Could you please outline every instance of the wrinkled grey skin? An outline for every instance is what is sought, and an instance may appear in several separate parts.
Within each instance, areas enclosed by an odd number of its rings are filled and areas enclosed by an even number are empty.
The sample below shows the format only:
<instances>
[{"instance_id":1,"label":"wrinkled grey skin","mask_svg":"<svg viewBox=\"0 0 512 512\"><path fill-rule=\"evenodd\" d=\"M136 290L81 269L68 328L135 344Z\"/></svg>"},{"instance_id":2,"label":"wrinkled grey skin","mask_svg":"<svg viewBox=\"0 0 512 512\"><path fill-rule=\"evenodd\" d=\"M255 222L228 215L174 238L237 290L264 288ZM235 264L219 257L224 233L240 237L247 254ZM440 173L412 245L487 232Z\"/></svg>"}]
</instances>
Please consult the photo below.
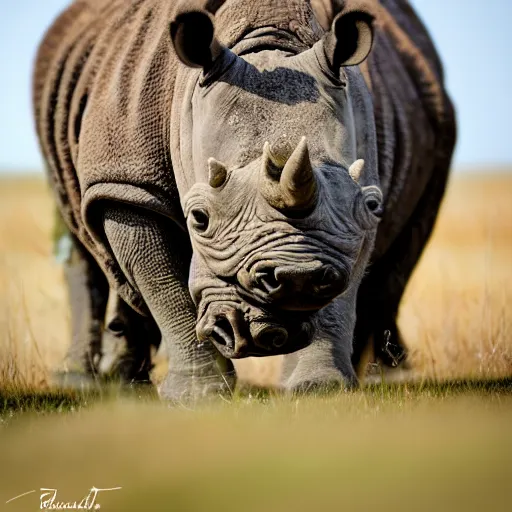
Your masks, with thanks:
<instances>
[{"instance_id":1,"label":"wrinkled grey skin","mask_svg":"<svg viewBox=\"0 0 512 512\"><path fill-rule=\"evenodd\" d=\"M180 162L187 174L181 178L195 183L181 200L194 252L188 287L197 309L197 337L210 352L203 357L187 353L182 361L176 342L171 341L170 360L180 371L171 371L160 392L171 398L223 389L232 385L232 367L229 358L303 351L287 362L284 383L288 390L304 390L314 386L355 385L356 377L351 361L357 291L373 247L381 198L377 177L375 132L370 95L357 67L333 70L327 56L326 38L298 56L274 50L238 57L214 41L211 45L211 63L201 71L191 70L181 111L180 126L190 133L193 151L181 148ZM141 292L165 339L172 339L175 326L170 322L175 300L170 275L176 275L177 265L166 241L170 237L159 223L134 212L112 209L105 212L104 231L119 264ZM287 174L303 175L288 191L292 205L288 207L279 183L289 160L293 164ZM187 64L187 48L177 47L177 52ZM371 39L363 44L363 57L369 54ZM273 283L261 284L262 271ZM305 187L298 187L302 178L307 180ZM139 261L151 257L151 265ZM179 170L175 169L179 186Z\"/></svg>"}]
</instances>

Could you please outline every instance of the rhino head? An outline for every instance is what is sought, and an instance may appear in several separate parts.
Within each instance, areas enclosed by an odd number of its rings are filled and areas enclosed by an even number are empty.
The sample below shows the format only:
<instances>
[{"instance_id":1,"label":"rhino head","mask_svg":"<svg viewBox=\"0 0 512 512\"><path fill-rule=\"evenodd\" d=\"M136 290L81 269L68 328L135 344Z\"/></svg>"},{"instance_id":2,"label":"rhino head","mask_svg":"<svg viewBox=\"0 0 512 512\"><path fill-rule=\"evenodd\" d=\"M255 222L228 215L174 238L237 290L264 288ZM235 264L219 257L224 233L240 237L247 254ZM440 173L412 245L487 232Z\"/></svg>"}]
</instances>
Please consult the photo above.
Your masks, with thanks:
<instances>
[{"instance_id":1,"label":"rhino head","mask_svg":"<svg viewBox=\"0 0 512 512\"><path fill-rule=\"evenodd\" d=\"M181 141L173 160L179 186L186 191L181 200L194 251L188 287L198 309L197 338L212 341L224 356L232 358L293 352L308 345L313 339L316 317L325 306L343 294L355 295L371 253L382 207L382 194L378 186L375 128L370 93L357 67L371 51L373 36L371 15L363 12L340 13L334 20L331 29L313 46L297 54L283 49L269 49L264 45L239 55L221 45L215 36L213 13L202 8L180 14L171 25L171 36L177 56L187 66L182 75L184 93L179 114Z\"/></svg>"}]
</instances>

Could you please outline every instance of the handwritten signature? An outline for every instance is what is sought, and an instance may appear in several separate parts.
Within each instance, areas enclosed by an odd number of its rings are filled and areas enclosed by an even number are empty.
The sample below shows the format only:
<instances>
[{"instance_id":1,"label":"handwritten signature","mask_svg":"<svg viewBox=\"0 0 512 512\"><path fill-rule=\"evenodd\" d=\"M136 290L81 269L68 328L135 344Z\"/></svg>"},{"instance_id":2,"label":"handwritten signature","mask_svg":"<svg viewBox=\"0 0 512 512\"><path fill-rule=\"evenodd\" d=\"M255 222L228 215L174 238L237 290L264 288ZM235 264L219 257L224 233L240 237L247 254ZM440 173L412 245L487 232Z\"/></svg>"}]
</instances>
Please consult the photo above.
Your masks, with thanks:
<instances>
[{"instance_id":1,"label":"handwritten signature","mask_svg":"<svg viewBox=\"0 0 512 512\"><path fill-rule=\"evenodd\" d=\"M121 490L121 487L109 488L100 488L92 487L84 498L79 501L66 502L58 501L57 497L58 489L42 488L40 490L40 509L53 510L66 510L71 509L75 510L79 509L86 510L99 510L102 506L97 502L98 494L102 492ZM21 498L31 494L36 493L36 490L32 490L15 497L7 501L6 504L10 503Z\"/></svg>"}]
</instances>

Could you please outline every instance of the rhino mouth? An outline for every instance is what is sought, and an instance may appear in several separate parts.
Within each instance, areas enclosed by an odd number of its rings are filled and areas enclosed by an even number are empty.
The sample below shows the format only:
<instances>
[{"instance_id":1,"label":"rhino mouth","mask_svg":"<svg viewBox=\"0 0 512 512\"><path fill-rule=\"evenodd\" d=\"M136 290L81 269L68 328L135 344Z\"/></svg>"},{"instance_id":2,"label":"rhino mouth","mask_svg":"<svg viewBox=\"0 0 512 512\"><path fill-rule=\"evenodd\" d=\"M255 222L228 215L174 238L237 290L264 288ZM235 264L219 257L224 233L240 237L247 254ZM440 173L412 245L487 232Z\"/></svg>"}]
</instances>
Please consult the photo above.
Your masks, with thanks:
<instances>
[{"instance_id":1,"label":"rhino mouth","mask_svg":"<svg viewBox=\"0 0 512 512\"><path fill-rule=\"evenodd\" d=\"M248 357L259 357L285 354L297 351L309 345L312 339L313 331L312 314L305 312L284 312L272 313L245 302L223 301L215 301L203 306L203 313L199 319L196 328L198 340L202 343L212 342L223 356L232 359Z\"/></svg>"}]
</instances>

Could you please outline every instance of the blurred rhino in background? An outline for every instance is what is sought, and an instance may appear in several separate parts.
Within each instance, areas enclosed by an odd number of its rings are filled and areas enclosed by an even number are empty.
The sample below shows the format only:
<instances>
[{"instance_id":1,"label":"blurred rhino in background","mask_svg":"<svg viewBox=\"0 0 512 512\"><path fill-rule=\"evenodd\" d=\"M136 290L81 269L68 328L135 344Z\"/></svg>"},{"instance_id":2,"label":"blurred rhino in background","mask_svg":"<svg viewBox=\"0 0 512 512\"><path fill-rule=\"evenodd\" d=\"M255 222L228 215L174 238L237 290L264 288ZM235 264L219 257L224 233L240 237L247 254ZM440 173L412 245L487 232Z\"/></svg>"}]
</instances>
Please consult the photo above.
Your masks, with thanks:
<instances>
[{"instance_id":1,"label":"blurred rhino in background","mask_svg":"<svg viewBox=\"0 0 512 512\"><path fill-rule=\"evenodd\" d=\"M285 354L283 385L289 391L357 385L356 371L368 347L383 364L394 365L405 353L395 321L405 286L431 232L443 196L455 140L454 110L443 86L443 70L424 27L406 0L349 0L341 2L298 0L76 0L51 26L39 49L34 77L34 102L37 131L60 214L73 242L66 264L73 323L70 370L86 374L117 372L125 381L148 380L152 347L164 343L170 369L159 390L164 399L178 400L230 391L236 380L231 358ZM104 347L118 343L125 347L113 358Z\"/></svg>"}]
</instances>

